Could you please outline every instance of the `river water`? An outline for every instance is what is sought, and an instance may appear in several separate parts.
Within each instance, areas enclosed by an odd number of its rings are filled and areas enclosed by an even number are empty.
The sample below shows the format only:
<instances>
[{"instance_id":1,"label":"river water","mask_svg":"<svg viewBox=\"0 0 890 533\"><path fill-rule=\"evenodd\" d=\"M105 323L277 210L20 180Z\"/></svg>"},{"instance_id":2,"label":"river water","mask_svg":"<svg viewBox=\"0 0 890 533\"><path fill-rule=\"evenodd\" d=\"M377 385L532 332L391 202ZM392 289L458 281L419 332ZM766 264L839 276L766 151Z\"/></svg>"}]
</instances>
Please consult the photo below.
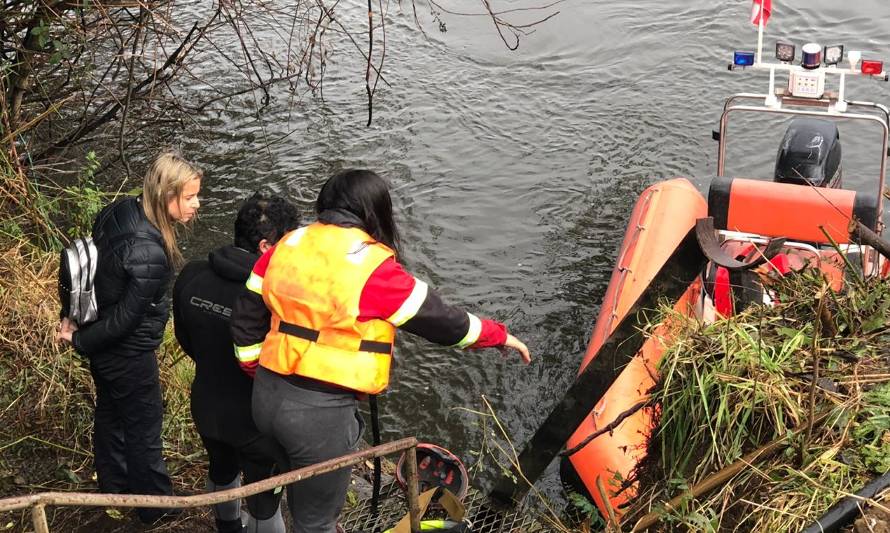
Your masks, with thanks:
<instances>
[{"instance_id":1,"label":"river water","mask_svg":"<svg viewBox=\"0 0 890 533\"><path fill-rule=\"evenodd\" d=\"M716 171L716 144L711 138L724 98L733 92L765 92L767 76L763 73L726 71L734 48L752 49L757 42L748 1L680 0L591 1L567 0L542 13L561 11L510 51L503 45L488 18L442 15L448 30L442 34L429 18L429 8L417 7L427 33L414 26L408 3L401 14L394 4L387 19L387 55L384 74L390 85L378 88L373 123L367 128L363 62L347 41L338 42L327 71L322 93L292 95L284 85L273 88L269 105L257 111L257 96L249 94L223 108L196 116L181 140L187 153L207 169L200 222L187 243L187 254L194 258L229 240L232 216L240 200L255 188L290 195L310 220L315 193L330 174L343 167L368 167L391 181L407 269L439 290L449 302L502 321L532 349L534 360L528 368L491 350L460 352L404 335L399 339L392 385L381 400L384 441L410 435L446 446L472 465L484 439L478 416L460 409L480 409L485 394L518 448L532 434L576 374L633 203L643 188L667 177L688 176L703 188ZM890 61L890 4L884 1L777 0L766 34L768 57L776 39L804 42L840 43ZM779 121L742 121L732 132L728 174L769 177L783 127ZM876 186L877 134L846 123L842 130L846 184L863 188ZM853 79L847 97L890 103L887 84ZM209 54L196 68L218 84L238 82ZM367 9L355 0L338 5L339 14L360 32ZM490 462L482 464L480 480L490 483L499 469ZM477 3L461 0L451 5L455 10L479 12ZM494 8L517 7L521 4L502 2Z\"/></svg>"}]
</instances>

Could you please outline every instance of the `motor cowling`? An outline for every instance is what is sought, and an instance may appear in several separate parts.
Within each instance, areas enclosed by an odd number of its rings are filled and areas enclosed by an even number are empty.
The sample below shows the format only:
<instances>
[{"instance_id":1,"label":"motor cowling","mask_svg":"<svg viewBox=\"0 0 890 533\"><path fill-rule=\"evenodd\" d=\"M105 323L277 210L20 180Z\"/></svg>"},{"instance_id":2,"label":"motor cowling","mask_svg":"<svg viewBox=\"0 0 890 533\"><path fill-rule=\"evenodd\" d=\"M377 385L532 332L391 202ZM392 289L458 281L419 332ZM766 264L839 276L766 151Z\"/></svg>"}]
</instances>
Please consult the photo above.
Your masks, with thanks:
<instances>
[{"instance_id":1,"label":"motor cowling","mask_svg":"<svg viewBox=\"0 0 890 533\"><path fill-rule=\"evenodd\" d=\"M841 145L837 125L831 121L809 118L794 118L788 127L778 150L774 178L775 182L807 185L830 188L842 188Z\"/></svg>"}]
</instances>

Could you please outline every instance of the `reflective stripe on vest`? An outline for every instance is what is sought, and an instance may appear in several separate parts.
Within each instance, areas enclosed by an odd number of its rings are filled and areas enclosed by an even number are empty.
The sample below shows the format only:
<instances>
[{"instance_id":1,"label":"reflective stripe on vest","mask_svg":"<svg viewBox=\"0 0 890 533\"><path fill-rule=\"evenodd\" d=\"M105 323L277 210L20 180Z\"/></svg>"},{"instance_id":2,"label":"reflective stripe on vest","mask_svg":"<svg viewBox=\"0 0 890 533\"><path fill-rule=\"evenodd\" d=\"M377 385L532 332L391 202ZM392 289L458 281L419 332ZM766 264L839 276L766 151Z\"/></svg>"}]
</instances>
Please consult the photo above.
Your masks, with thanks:
<instances>
[{"instance_id":1,"label":"reflective stripe on vest","mask_svg":"<svg viewBox=\"0 0 890 533\"><path fill-rule=\"evenodd\" d=\"M384 261L393 256L392 250L374 240L361 229L315 223L285 235L276 246L261 284L263 299L272 313L271 328L263 344L259 359L259 365L282 375L294 374L334 384L357 391L375 394L385 389L388 383L395 327L384 320L358 321L359 302L363 288L369 277Z\"/></svg>"}]
</instances>

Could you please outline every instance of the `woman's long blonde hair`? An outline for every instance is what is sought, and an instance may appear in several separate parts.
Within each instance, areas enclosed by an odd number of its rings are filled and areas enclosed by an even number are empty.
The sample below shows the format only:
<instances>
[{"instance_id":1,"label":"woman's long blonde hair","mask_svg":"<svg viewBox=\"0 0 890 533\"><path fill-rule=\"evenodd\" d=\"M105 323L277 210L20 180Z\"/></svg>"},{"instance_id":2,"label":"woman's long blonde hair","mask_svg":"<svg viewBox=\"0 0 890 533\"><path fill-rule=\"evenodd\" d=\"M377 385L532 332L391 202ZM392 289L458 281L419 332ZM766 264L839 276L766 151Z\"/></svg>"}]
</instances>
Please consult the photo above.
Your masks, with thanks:
<instances>
[{"instance_id":1,"label":"woman's long blonde hair","mask_svg":"<svg viewBox=\"0 0 890 533\"><path fill-rule=\"evenodd\" d=\"M182 256L177 246L177 237L174 220L169 216L168 207L170 200L179 198L185 185L193 179L200 179L204 176L201 170L187 161L178 153L174 151L165 151L158 155L149 168L144 178L142 200L143 208L147 218L160 232L163 238L165 251L168 258L174 265L179 265L182 261Z\"/></svg>"}]
</instances>

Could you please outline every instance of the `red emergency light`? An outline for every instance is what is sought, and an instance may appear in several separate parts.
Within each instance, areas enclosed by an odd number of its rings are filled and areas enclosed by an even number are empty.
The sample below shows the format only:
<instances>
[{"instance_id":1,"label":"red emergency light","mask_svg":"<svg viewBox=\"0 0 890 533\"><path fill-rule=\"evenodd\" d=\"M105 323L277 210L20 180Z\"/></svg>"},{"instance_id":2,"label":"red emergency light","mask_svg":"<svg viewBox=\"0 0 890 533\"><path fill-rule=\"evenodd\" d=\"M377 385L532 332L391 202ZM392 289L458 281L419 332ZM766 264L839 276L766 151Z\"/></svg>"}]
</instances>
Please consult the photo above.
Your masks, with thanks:
<instances>
[{"instance_id":1,"label":"red emergency light","mask_svg":"<svg viewBox=\"0 0 890 533\"><path fill-rule=\"evenodd\" d=\"M862 74L871 75L880 75L883 71L883 61L873 60L869 60L863 59L861 62L861 70Z\"/></svg>"}]
</instances>

